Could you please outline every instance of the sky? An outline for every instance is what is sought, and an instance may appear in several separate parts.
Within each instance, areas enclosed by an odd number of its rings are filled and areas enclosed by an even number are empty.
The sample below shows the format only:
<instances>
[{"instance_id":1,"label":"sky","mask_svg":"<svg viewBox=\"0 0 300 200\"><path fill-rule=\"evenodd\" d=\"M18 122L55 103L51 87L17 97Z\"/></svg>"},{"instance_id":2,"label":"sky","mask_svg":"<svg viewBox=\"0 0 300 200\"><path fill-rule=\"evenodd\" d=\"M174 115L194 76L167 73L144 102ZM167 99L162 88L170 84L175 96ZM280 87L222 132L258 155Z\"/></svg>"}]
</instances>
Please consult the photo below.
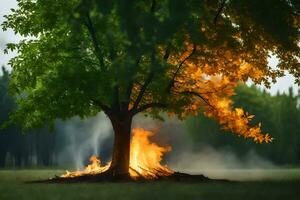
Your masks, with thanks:
<instances>
[{"instance_id":1,"label":"sky","mask_svg":"<svg viewBox=\"0 0 300 200\"><path fill-rule=\"evenodd\" d=\"M5 66L9 68L8 62L10 58L16 56L16 52L11 52L8 54L4 54L3 50L5 49L6 42L7 43L13 43L17 42L21 39L22 39L19 35L15 35L13 31L11 30L4 32L0 28L0 66ZM282 77L277 79L277 83L273 84L271 88L266 90L272 94L276 94L278 90L281 94L283 92L287 92L289 87L293 87L293 89L294 93L298 93L298 91L300 88L298 85L294 84L294 79L292 75L287 74L285 77ZM16 8L17 6L16 0L0 0L0 23L1 25L4 20L3 15L9 14L11 8ZM276 66L276 59L272 57L269 61L270 66ZM261 88L265 88L262 85Z\"/></svg>"}]
</instances>

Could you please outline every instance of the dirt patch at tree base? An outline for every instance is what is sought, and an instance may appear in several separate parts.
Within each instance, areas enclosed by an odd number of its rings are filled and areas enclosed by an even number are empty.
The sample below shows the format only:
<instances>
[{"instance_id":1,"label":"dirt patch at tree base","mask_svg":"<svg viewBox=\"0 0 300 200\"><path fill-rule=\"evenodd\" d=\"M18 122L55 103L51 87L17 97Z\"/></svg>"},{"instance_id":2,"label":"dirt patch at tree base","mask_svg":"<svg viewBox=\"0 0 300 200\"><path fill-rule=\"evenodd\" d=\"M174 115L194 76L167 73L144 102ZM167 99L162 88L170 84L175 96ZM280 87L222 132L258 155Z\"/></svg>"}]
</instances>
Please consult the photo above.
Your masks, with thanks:
<instances>
[{"instance_id":1,"label":"dirt patch at tree base","mask_svg":"<svg viewBox=\"0 0 300 200\"><path fill-rule=\"evenodd\" d=\"M28 183L59 183L63 184L72 183L87 183L108 182L152 182L161 181L182 182L233 182L225 179L211 179L203 175L193 175L185 173L178 172L174 172L172 175L166 176L160 176L155 179L148 179L143 177L133 178L128 176L120 177L116 177L109 174L102 173L100 174L77 176L79 177L69 177L65 178L59 177L50 178L46 180L40 180L25 182Z\"/></svg>"}]
</instances>

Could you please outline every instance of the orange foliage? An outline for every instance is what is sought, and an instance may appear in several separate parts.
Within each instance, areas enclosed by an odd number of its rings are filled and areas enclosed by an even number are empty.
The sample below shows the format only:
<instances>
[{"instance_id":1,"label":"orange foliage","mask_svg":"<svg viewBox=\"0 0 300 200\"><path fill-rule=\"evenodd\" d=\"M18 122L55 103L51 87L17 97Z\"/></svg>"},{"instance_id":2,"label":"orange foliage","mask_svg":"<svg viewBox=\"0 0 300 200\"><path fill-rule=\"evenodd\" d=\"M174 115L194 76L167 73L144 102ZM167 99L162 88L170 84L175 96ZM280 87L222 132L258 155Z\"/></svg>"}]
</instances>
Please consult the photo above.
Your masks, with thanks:
<instances>
[{"instance_id":1,"label":"orange foliage","mask_svg":"<svg viewBox=\"0 0 300 200\"><path fill-rule=\"evenodd\" d=\"M232 100L230 98L234 93L235 88L240 81L245 82L250 78L255 82L260 82L264 74L263 70L246 62L242 59L236 58L229 52L224 52L224 55L220 56L219 62L225 65L225 61L231 60L231 62L227 64L228 67L213 63L212 65L206 64L206 61L201 60L200 56L196 54L193 58L185 62L180 74L174 80L175 83L172 91L174 95L174 98L190 100L190 103L184 105L184 110L181 114L182 119L191 113L195 115L203 108L205 109L205 115L214 118L218 120L223 129L231 131L239 136L242 136L246 138L251 138L260 143L265 142L267 143L273 140L268 133L264 135L261 131L261 125L259 124L254 127L250 126L250 122L254 116L250 115L241 108L234 108ZM192 53L191 45L188 45L187 50L179 59L180 60L188 55ZM175 60L174 56L170 61ZM223 60L221 56L225 57Z\"/></svg>"}]
</instances>

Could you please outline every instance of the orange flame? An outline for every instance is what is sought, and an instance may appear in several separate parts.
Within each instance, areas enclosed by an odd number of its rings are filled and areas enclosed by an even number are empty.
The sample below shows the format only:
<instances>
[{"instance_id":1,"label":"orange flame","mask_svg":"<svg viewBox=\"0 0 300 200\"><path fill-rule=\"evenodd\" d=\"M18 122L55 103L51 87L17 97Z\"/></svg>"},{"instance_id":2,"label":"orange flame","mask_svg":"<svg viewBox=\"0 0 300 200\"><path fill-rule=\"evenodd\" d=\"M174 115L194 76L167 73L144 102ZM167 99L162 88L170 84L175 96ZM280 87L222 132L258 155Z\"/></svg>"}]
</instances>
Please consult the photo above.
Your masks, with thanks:
<instances>
[{"instance_id":1,"label":"orange flame","mask_svg":"<svg viewBox=\"0 0 300 200\"><path fill-rule=\"evenodd\" d=\"M135 128L137 129L133 129L133 136L131 141L130 150L130 170L129 170L131 177L136 177L143 176L144 178L153 179L157 178L160 176L167 176L173 174L173 171L166 166L162 166L161 163L164 153L171 151L171 146L163 147L157 145L157 144L149 142L149 137L153 136L155 133L139 128Z\"/></svg>"},{"instance_id":2,"label":"orange flame","mask_svg":"<svg viewBox=\"0 0 300 200\"><path fill-rule=\"evenodd\" d=\"M161 165L163 155L171 150L171 146L163 147L158 145L150 142L149 138L155 134L153 132L147 131L141 128L136 128L132 130L133 135L130 146L130 166L129 173L132 178L137 179L141 177L148 179L155 179L162 176L168 176L174 173L171 169L166 166ZM68 171L60 177L64 178L69 178L81 176L86 175L93 175L102 173L108 170L110 165L110 162L102 166L100 161L97 157L93 155L90 159L91 164L87 165L84 170L71 172Z\"/></svg>"},{"instance_id":3,"label":"orange flame","mask_svg":"<svg viewBox=\"0 0 300 200\"><path fill-rule=\"evenodd\" d=\"M107 164L103 166L101 166L101 161L94 155L92 156L91 156L89 160L92 163L87 166L86 166L84 170L71 172L67 171L66 172L66 173L60 176L63 178L69 178L81 176L89 174L93 175L94 174L98 174L103 172L109 169L110 163Z\"/></svg>"}]
</instances>

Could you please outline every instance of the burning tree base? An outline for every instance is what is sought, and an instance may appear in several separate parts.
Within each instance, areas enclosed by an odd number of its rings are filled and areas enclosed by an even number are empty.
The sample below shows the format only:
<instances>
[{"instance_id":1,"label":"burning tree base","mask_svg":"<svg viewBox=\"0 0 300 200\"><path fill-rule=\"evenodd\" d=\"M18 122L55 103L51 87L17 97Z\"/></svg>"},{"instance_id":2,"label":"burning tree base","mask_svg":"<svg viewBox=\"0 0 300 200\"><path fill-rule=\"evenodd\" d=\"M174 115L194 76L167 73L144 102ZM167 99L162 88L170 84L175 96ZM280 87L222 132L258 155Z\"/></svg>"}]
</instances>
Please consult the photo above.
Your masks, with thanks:
<instances>
[{"instance_id":1,"label":"burning tree base","mask_svg":"<svg viewBox=\"0 0 300 200\"><path fill-rule=\"evenodd\" d=\"M109 162L107 165L101 166L101 162L94 156L90 157L91 164L87 166L84 170L71 172L67 171L65 174L43 181L39 182L58 183L65 183L88 182L101 182L132 181L160 181L164 180L171 181L207 181L212 180L202 175L192 175L184 173L176 172L172 170L166 166L159 165L155 165L156 168L147 166L142 167L138 165L134 165L130 167L128 174L124 175L120 175L116 176L109 168Z\"/></svg>"},{"instance_id":2,"label":"burning tree base","mask_svg":"<svg viewBox=\"0 0 300 200\"><path fill-rule=\"evenodd\" d=\"M147 131L141 128L137 128L132 131L133 135L130 146L130 165L128 174L116 176L110 168L110 163L103 165L99 159L95 155L90 158L91 163L82 170L72 172L66 171L66 173L60 176L43 181L39 182L58 183L90 182L117 181L158 181L162 180L181 181L209 181L210 179L202 175L191 175L174 171L167 166L162 165L161 163L163 155L171 150L171 147L167 146L167 147L158 146L157 144L150 142L149 137L153 136L153 132Z\"/></svg>"}]
</instances>

